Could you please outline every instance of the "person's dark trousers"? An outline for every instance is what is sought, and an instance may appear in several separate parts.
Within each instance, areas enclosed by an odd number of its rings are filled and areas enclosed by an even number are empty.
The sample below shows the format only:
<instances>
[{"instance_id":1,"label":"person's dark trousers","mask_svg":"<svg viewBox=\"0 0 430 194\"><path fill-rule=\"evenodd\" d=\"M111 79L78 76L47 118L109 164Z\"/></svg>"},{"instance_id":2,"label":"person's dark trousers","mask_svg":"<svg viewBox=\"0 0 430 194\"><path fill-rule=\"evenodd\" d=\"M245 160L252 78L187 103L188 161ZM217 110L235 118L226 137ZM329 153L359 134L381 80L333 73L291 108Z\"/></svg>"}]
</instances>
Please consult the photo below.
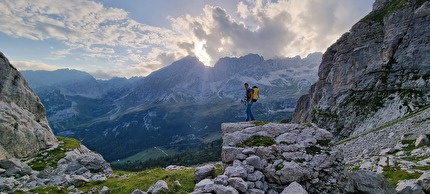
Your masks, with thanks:
<instances>
[{"instance_id":1,"label":"person's dark trousers","mask_svg":"<svg viewBox=\"0 0 430 194\"><path fill-rule=\"evenodd\" d=\"M255 120L252 113L251 106L252 108L252 103L246 102L246 121L253 120Z\"/></svg>"}]
</instances>

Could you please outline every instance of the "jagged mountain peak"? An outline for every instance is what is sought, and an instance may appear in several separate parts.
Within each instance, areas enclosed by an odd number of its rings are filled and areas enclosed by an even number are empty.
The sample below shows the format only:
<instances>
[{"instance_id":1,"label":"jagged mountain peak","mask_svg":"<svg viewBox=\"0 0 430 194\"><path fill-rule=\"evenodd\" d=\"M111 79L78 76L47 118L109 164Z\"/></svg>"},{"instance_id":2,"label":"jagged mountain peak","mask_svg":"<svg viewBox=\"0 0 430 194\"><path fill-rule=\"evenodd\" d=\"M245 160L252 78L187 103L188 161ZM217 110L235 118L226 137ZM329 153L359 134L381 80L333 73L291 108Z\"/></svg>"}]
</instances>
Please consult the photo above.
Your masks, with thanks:
<instances>
[{"instance_id":1,"label":"jagged mountain peak","mask_svg":"<svg viewBox=\"0 0 430 194\"><path fill-rule=\"evenodd\" d=\"M221 58L215 63L214 67L217 68L229 68L236 69L250 67L257 64L262 64L260 63L264 62L264 58L261 56L257 54L247 54L247 55L239 57L227 57Z\"/></svg>"},{"instance_id":2,"label":"jagged mountain peak","mask_svg":"<svg viewBox=\"0 0 430 194\"><path fill-rule=\"evenodd\" d=\"M147 78L157 78L161 79L166 76L170 77L173 76L186 76L187 74L199 72L200 71L210 68L206 66L195 57L193 56L187 56L177 61L154 72L147 76Z\"/></svg>"}]
</instances>

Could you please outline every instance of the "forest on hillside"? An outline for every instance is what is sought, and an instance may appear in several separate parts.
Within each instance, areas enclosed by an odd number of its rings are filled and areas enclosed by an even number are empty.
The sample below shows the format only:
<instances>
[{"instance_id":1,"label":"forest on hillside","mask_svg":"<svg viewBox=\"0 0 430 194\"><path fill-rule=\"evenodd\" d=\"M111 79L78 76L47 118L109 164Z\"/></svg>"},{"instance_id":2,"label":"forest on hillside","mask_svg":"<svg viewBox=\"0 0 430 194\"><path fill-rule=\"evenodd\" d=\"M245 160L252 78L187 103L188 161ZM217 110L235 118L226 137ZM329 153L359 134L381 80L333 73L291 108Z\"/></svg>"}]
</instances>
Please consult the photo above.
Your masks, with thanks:
<instances>
[{"instance_id":1,"label":"forest on hillside","mask_svg":"<svg viewBox=\"0 0 430 194\"><path fill-rule=\"evenodd\" d=\"M175 155L169 156L163 156L155 159L151 159L144 161L128 162L119 164L117 163L112 163L111 165L113 169L129 171L141 171L147 169L158 167L162 167L162 168L166 167L170 165L189 166L211 162L216 162L221 161L221 157L222 139L221 139L202 145L198 150L192 150L180 153Z\"/></svg>"}]
</instances>

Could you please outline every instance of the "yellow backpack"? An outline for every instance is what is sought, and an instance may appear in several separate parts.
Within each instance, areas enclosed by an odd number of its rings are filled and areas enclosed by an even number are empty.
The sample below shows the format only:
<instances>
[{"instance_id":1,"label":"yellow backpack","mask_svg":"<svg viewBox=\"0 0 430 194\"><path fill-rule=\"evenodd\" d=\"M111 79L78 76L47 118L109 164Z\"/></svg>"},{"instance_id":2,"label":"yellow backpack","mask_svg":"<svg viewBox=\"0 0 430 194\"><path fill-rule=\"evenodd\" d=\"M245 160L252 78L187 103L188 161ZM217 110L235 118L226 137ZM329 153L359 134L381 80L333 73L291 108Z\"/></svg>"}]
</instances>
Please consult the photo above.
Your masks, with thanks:
<instances>
[{"instance_id":1,"label":"yellow backpack","mask_svg":"<svg viewBox=\"0 0 430 194\"><path fill-rule=\"evenodd\" d=\"M259 96L259 88L256 86L254 86L252 87L253 91L253 100L252 98L253 102L256 102L258 100Z\"/></svg>"}]
</instances>

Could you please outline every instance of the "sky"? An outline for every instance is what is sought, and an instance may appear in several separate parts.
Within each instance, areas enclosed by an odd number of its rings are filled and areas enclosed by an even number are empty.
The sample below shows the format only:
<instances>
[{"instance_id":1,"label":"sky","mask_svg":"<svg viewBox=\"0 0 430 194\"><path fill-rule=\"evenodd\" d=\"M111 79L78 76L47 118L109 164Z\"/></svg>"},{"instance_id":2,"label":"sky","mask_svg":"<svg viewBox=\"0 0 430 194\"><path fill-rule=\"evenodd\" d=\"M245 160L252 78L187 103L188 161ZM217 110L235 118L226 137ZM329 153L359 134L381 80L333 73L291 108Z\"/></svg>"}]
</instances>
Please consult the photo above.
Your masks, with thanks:
<instances>
[{"instance_id":1,"label":"sky","mask_svg":"<svg viewBox=\"0 0 430 194\"><path fill-rule=\"evenodd\" d=\"M344 33L349 31L352 26L371 11L374 0L0 0L0 50L18 70L53 70L66 68L86 71L98 79L108 79L112 77L120 77L145 76L188 55L195 56L207 66L213 66L221 57L239 57L251 53L258 54L267 59L298 56L305 57L312 52L323 52Z\"/></svg>"}]
</instances>

